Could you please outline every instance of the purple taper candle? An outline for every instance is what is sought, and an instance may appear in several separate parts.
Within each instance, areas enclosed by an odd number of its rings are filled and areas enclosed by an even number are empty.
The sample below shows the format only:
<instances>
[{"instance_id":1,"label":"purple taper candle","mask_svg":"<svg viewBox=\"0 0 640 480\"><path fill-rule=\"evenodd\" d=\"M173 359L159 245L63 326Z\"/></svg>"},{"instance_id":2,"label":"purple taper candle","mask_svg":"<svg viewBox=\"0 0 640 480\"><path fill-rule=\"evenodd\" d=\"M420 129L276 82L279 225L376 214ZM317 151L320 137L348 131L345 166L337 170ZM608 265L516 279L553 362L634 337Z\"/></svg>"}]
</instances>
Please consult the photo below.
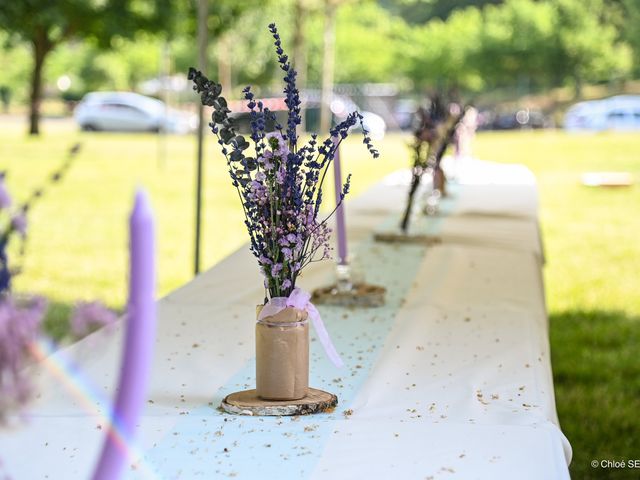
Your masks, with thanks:
<instances>
[{"instance_id":1,"label":"purple taper candle","mask_svg":"<svg viewBox=\"0 0 640 480\"><path fill-rule=\"evenodd\" d=\"M339 147L336 150L333 162L334 168L335 195L337 208L336 213L336 226L338 255L338 265L346 265L348 257L347 246L346 224L345 223L344 205L340 198L343 186L342 181ZM334 142L339 141L334 138Z\"/></svg>"},{"instance_id":2,"label":"purple taper candle","mask_svg":"<svg viewBox=\"0 0 640 480\"><path fill-rule=\"evenodd\" d=\"M155 253L154 220L149 200L144 190L137 190L130 218L130 269L128 309L126 319L126 334L116 401L100 459L94 475L94 480L119 480L126 462L132 460L129 453L135 451L135 433L140 414L145 404L145 398L152 359L153 347L155 340L156 317L155 302Z\"/></svg>"}]
</instances>

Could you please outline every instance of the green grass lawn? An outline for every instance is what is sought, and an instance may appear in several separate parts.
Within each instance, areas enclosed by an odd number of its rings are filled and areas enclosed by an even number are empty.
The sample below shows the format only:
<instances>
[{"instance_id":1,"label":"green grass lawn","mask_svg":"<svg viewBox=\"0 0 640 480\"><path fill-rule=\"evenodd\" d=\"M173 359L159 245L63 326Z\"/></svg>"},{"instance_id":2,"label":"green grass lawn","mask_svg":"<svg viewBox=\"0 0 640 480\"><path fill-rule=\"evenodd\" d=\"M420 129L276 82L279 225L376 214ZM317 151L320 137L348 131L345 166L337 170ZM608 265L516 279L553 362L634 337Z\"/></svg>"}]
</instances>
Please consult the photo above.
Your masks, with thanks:
<instances>
[{"instance_id":1,"label":"green grass lawn","mask_svg":"<svg viewBox=\"0 0 640 480\"><path fill-rule=\"evenodd\" d=\"M630 171L640 181L640 134L569 135L558 132L536 132L532 133L489 133L480 135L474 152L481 158L524 163L534 171L538 179L541 199L541 219L548 264L545 268L545 282L551 331L551 344L557 407L562 428L572 444L574 453L571 469L573 479L636 479L640 477L638 470L623 469L615 470L591 469L591 459L627 460L639 458L640 418L640 298L638 276L640 269L640 190L638 186L626 189L592 189L580 185L580 173L586 171Z\"/></svg>"},{"instance_id":2,"label":"green grass lawn","mask_svg":"<svg viewBox=\"0 0 640 480\"><path fill-rule=\"evenodd\" d=\"M42 138L27 138L21 122L0 119L0 170L8 170L7 184L16 197L24 199L33 189L41 185L64 158L69 147L79 140L84 148L62 183L51 187L31 212L29 219L31 225L24 260L20 262L24 273L16 277L14 288L18 291L38 292L49 297L55 307L47 322L51 333L58 338L66 332L65 318L72 303L79 299L100 299L115 308L121 308L125 301L127 257L127 219L136 185L149 189L156 213L159 265L159 294L164 295L193 278L194 237L195 141L192 137L172 136L163 139L151 134L79 133L69 121L52 121L45 124ZM211 134L207 139L204 188L202 270L207 269L248 241L237 193L231 185L224 161ZM360 136L346 143L342 154L346 162L345 173L353 172L352 194L356 195L384 175L407 163L406 139L396 135L379 147L384 157L375 161L368 156ZM15 259L19 246L14 242L12 251ZM331 188L326 194L331 204L333 192Z\"/></svg>"},{"instance_id":3,"label":"green grass lawn","mask_svg":"<svg viewBox=\"0 0 640 480\"><path fill-rule=\"evenodd\" d=\"M538 177L541 199L541 218L548 262L545 271L557 405L561 424L574 449L573 478L639 478L630 470L594 470L589 466L591 459L640 459L640 453L633 441L640 437L640 362L638 358L640 310L637 276L640 265L640 189L590 189L580 185L580 172L592 170L626 170L640 177L640 136L631 134L567 135L561 132L510 132L478 134L474 150L479 159L525 163ZM124 303L127 256L126 221L135 186L142 185L150 190L157 215L160 294L165 294L192 278L194 215L193 199L195 146L192 138L169 136L164 143L155 135L79 134L67 122L45 124L45 134L39 139L25 138L23 124L0 119L0 169L9 170L8 185L18 197L26 195L54 169L72 143L80 139L85 146L64 182L50 189L30 215L31 228L22 273L15 281L16 290L47 294L57 307L47 324L54 335L61 336L67 327L60 319L74 300L98 298L119 309ZM246 241L238 201L213 140L207 143L202 266L207 269ZM348 141L343 152L346 169L354 174L353 194L360 192L387 173L408 164L407 138L392 134L379 145L383 158L370 161L358 137Z\"/></svg>"}]
</instances>

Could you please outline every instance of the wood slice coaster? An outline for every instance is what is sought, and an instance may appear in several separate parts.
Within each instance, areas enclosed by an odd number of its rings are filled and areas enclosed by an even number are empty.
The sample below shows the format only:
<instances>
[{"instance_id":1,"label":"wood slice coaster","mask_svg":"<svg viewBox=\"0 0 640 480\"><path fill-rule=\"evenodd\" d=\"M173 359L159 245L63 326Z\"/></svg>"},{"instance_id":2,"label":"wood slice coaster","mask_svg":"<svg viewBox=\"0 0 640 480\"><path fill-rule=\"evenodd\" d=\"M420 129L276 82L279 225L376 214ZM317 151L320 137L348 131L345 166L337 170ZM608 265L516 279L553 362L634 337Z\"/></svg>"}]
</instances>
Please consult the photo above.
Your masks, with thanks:
<instances>
[{"instance_id":1,"label":"wood slice coaster","mask_svg":"<svg viewBox=\"0 0 640 480\"><path fill-rule=\"evenodd\" d=\"M281 401L273 400L264 400L258 397L255 389L236 392L231 394L224 398L220 406L225 412L238 415L259 416L282 416L305 415L327 412L331 412L335 408L338 403L338 399L336 395L318 389L310 388L307 396L298 400L285 400Z\"/></svg>"},{"instance_id":2,"label":"wood slice coaster","mask_svg":"<svg viewBox=\"0 0 640 480\"><path fill-rule=\"evenodd\" d=\"M379 307L385 305L385 300L386 288L379 286L363 283L359 284L354 284L351 290L344 292L339 291L336 284L314 290L312 298L312 302L318 304L352 307Z\"/></svg>"},{"instance_id":3,"label":"wood slice coaster","mask_svg":"<svg viewBox=\"0 0 640 480\"><path fill-rule=\"evenodd\" d=\"M379 232L374 234L374 240L379 242L392 243L399 243L420 244L430 246L442 243L442 238L438 236L423 234L407 234L400 232Z\"/></svg>"}]
</instances>

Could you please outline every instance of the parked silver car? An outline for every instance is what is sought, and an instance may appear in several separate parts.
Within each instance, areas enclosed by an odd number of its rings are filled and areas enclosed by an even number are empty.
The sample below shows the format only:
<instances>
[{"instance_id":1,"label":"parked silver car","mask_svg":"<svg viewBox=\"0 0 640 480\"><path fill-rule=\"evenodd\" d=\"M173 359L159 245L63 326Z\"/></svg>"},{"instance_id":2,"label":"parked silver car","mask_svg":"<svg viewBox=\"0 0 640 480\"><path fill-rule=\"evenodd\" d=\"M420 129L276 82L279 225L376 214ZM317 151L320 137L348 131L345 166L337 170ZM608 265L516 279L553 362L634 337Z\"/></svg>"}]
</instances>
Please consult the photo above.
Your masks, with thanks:
<instances>
[{"instance_id":1,"label":"parked silver car","mask_svg":"<svg viewBox=\"0 0 640 480\"><path fill-rule=\"evenodd\" d=\"M93 92L87 94L75 108L74 116L81 129L89 131L150 131L154 132L165 131L173 133L187 133L194 130L197 126L197 120L196 116L168 108L164 102L132 92Z\"/></svg>"}]
</instances>

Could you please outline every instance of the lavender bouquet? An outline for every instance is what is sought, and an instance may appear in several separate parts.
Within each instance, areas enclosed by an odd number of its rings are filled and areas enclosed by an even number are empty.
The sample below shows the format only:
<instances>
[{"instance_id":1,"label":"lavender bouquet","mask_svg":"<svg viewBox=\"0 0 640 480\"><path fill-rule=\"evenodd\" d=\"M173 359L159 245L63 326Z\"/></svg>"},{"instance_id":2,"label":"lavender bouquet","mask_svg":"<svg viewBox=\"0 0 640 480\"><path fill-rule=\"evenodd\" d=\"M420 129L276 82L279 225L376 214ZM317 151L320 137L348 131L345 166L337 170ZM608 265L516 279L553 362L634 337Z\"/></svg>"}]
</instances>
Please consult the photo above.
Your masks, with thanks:
<instances>
[{"instance_id":1,"label":"lavender bouquet","mask_svg":"<svg viewBox=\"0 0 640 480\"><path fill-rule=\"evenodd\" d=\"M230 175L243 207L246 225L250 239L250 249L257 259L265 280L265 296L271 298L289 296L296 286L297 280L306 266L330 256L328 219L335 210L322 220L318 218L323 198L322 188L329 167L342 140L348 136L350 129L359 123L363 130L363 142L374 159L379 155L362 123L362 115L356 111L349 114L345 120L331 129L329 138L321 142L315 133L305 145L299 145L298 126L301 122L301 106L300 93L296 86L296 73L282 47L282 43L275 24L270 24L269 29L274 39L279 66L284 73L286 103L288 110L286 128L278 123L275 114L254 97L249 86L242 90L250 112L251 133L248 140L236 132L226 100L221 95L221 85L209 80L200 72L191 68L187 77L194 82L194 90L200 93L203 105L213 107L212 121L209 125L216 136L226 159ZM350 181L349 175L340 194L341 201L349 191ZM267 124L275 124L275 131L266 131Z\"/></svg>"}]
</instances>

